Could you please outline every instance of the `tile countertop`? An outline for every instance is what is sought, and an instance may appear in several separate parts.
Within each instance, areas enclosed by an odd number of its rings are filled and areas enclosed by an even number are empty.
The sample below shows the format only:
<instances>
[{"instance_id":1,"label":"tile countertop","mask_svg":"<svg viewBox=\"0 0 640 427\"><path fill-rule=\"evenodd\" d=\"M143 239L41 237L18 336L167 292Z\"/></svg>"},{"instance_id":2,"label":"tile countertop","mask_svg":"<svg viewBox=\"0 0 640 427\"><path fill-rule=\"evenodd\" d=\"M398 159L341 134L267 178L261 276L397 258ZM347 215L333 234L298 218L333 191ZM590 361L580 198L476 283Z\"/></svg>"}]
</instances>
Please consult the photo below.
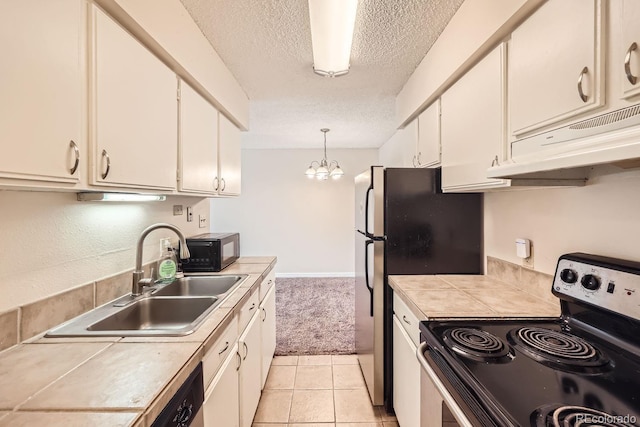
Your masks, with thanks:
<instances>
[{"instance_id":1,"label":"tile countertop","mask_svg":"<svg viewBox=\"0 0 640 427\"><path fill-rule=\"evenodd\" d=\"M408 306L416 317L421 320L436 320L470 318L493 318L556 317L560 315L560 303L553 304L507 283L501 281L490 276L475 275L398 275L389 277L389 282L394 291Z\"/></svg>"},{"instance_id":2,"label":"tile countertop","mask_svg":"<svg viewBox=\"0 0 640 427\"><path fill-rule=\"evenodd\" d=\"M0 353L0 427L41 425L58 426L127 426L142 427L150 425L196 366L246 299L257 290L262 280L275 265L276 257L252 257L233 264L218 274L249 274L248 278L232 293L218 309L214 310L193 334L180 337L148 337L44 338L40 336Z\"/></svg>"}]
</instances>

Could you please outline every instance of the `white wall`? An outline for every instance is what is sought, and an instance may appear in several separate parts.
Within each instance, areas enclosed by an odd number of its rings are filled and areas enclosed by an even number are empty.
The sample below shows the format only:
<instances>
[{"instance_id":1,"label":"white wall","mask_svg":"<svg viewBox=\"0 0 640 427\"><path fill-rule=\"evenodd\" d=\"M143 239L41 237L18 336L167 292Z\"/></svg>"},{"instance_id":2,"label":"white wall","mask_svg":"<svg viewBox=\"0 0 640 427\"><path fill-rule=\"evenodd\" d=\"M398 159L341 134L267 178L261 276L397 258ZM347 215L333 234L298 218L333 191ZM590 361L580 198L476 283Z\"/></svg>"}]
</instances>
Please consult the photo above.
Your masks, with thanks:
<instances>
[{"instance_id":1,"label":"white wall","mask_svg":"<svg viewBox=\"0 0 640 427\"><path fill-rule=\"evenodd\" d=\"M0 312L106 277L134 268L136 243L141 231L149 225L158 222L168 222L177 226L187 235L198 234L197 218L199 214L209 215L208 202L200 198L170 197L165 202L143 203L114 203L76 202L76 193L0 191ZM160 248L158 240L162 237L175 237L171 230L153 232L146 240L145 251L145 262L158 257ZM186 215L172 216L172 204L194 205L196 222L186 223Z\"/></svg>"},{"instance_id":2,"label":"white wall","mask_svg":"<svg viewBox=\"0 0 640 427\"><path fill-rule=\"evenodd\" d=\"M328 150L328 160L338 160L346 174L339 180L316 181L306 178L304 173L312 160L321 160L323 150L266 150L242 150L242 195L237 199L211 199L212 230L216 232L240 231L241 254L245 256L274 255L278 257L277 271L279 275L352 275L354 271L354 176L377 162L377 150Z\"/></svg>"},{"instance_id":3,"label":"white wall","mask_svg":"<svg viewBox=\"0 0 640 427\"><path fill-rule=\"evenodd\" d=\"M487 255L520 264L521 260L515 256L515 238L520 237L532 239L534 247L534 269L553 275L559 255L570 252L584 252L640 261L640 170L625 171L611 166L601 166L593 170L587 186L578 188L549 189L487 193L485 197L485 251Z\"/></svg>"}]
</instances>

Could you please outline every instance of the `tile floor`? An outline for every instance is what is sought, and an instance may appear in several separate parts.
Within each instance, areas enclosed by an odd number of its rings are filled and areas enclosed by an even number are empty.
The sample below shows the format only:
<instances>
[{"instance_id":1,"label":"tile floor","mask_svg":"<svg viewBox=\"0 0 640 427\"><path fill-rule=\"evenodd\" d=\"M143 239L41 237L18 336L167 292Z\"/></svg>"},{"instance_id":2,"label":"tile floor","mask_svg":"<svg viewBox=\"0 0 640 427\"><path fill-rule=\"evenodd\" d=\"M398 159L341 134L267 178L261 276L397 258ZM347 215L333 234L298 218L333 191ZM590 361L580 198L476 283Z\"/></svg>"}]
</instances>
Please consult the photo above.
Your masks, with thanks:
<instances>
[{"instance_id":1,"label":"tile floor","mask_svg":"<svg viewBox=\"0 0 640 427\"><path fill-rule=\"evenodd\" d=\"M395 417L387 414L382 408L372 406L357 360L355 356L324 356L278 356L274 358L254 421L253 427L399 427Z\"/></svg>"}]
</instances>

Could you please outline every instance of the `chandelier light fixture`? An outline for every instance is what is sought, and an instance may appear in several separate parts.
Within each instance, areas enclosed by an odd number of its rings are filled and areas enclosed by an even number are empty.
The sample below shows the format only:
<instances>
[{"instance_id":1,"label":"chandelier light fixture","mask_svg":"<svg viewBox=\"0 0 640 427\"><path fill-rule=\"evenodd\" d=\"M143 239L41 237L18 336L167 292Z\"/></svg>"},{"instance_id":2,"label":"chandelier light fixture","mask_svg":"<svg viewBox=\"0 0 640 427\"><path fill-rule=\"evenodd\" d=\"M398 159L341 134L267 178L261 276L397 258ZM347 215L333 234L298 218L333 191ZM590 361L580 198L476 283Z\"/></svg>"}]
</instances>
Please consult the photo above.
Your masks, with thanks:
<instances>
[{"instance_id":1,"label":"chandelier light fixture","mask_svg":"<svg viewBox=\"0 0 640 427\"><path fill-rule=\"evenodd\" d=\"M340 167L337 161L333 160L329 163L327 160L326 147L326 134L331 130L327 128L323 128L319 130L324 133L324 157L320 162L316 161L312 161L306 172L306 176L311 179L315 178L319 180L325 180L329 178L338 179L345 173ZM318 167L313 167L315 163Z\"/></svg>"},{"instance_id":2,"label":"chandelier light fixture","mask_svg":"<svg viewBox=\"0 0 640 427\"><path fill-rule=\"evenodd\" d=\"M313 55L313 69L315 73L323 76L334 77L340 76L348 73L350 65L350 58L358 0L309 0L310 27L311 31Z\"/></svg>"}]
</instances>

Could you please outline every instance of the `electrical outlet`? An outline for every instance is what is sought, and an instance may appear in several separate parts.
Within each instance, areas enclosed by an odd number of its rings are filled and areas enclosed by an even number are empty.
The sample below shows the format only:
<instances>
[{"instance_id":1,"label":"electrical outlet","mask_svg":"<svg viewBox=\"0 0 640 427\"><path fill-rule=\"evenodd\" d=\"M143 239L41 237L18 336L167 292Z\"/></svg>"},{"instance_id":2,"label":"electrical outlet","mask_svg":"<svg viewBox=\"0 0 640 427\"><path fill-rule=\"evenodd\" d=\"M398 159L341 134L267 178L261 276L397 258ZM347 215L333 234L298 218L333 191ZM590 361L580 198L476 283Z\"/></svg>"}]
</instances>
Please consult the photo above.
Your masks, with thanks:
<instances>
[{"instance_id":1,"label":"electrical outlet","mask_svg":"<svg viewBox=\"0 0 640 427\"><path fill-rule=\"evenodd\" d=\"M533 243L530 243L530 256L522 259L522 266L529 269L534 269L534 247Z\"/></svg>"},{"instance_id":2,"label":"electrical outlet","mask_svg":"<svg viewBox=\"0 0 640 427\"><path fill-rule=\"evenodd\" d=\"M166 243L166 244L170 244L170 239L168 238L161 238L160 241L160 249L159 253L162 254L165 247L165 241Z\"/></svg>"},{"instance_id":3,"label":"electrical outlet","mask_svg":"<svg viewBox=\"0 0 640 427\"><path fill-rule=\"evenodd\" d=\"M192 222L193 220L193 208L190 206L189 206L185 209L187 209L187 222Z\"/></svg>"},{"instance_id":4,"label":"electrical outlet","mask_svg":"<svg viewBox=\"0 0 640 427\"><path fill-rule=\"evenodd\" d=\"M173 205L173 214L174 216L178 216L183 214L183 206L181 205Z\"/></svg>"},{"instance_id":5,"label":"electrical outlet","mask_svg":"<svg viewBox=\"0 0 640 427\"><path fill-rule=\"evenodd\" d=\"M205 228L207 223L207 218L205 216L201 215L199 215L199 228Z\"/></svg>"}]
</instances>

